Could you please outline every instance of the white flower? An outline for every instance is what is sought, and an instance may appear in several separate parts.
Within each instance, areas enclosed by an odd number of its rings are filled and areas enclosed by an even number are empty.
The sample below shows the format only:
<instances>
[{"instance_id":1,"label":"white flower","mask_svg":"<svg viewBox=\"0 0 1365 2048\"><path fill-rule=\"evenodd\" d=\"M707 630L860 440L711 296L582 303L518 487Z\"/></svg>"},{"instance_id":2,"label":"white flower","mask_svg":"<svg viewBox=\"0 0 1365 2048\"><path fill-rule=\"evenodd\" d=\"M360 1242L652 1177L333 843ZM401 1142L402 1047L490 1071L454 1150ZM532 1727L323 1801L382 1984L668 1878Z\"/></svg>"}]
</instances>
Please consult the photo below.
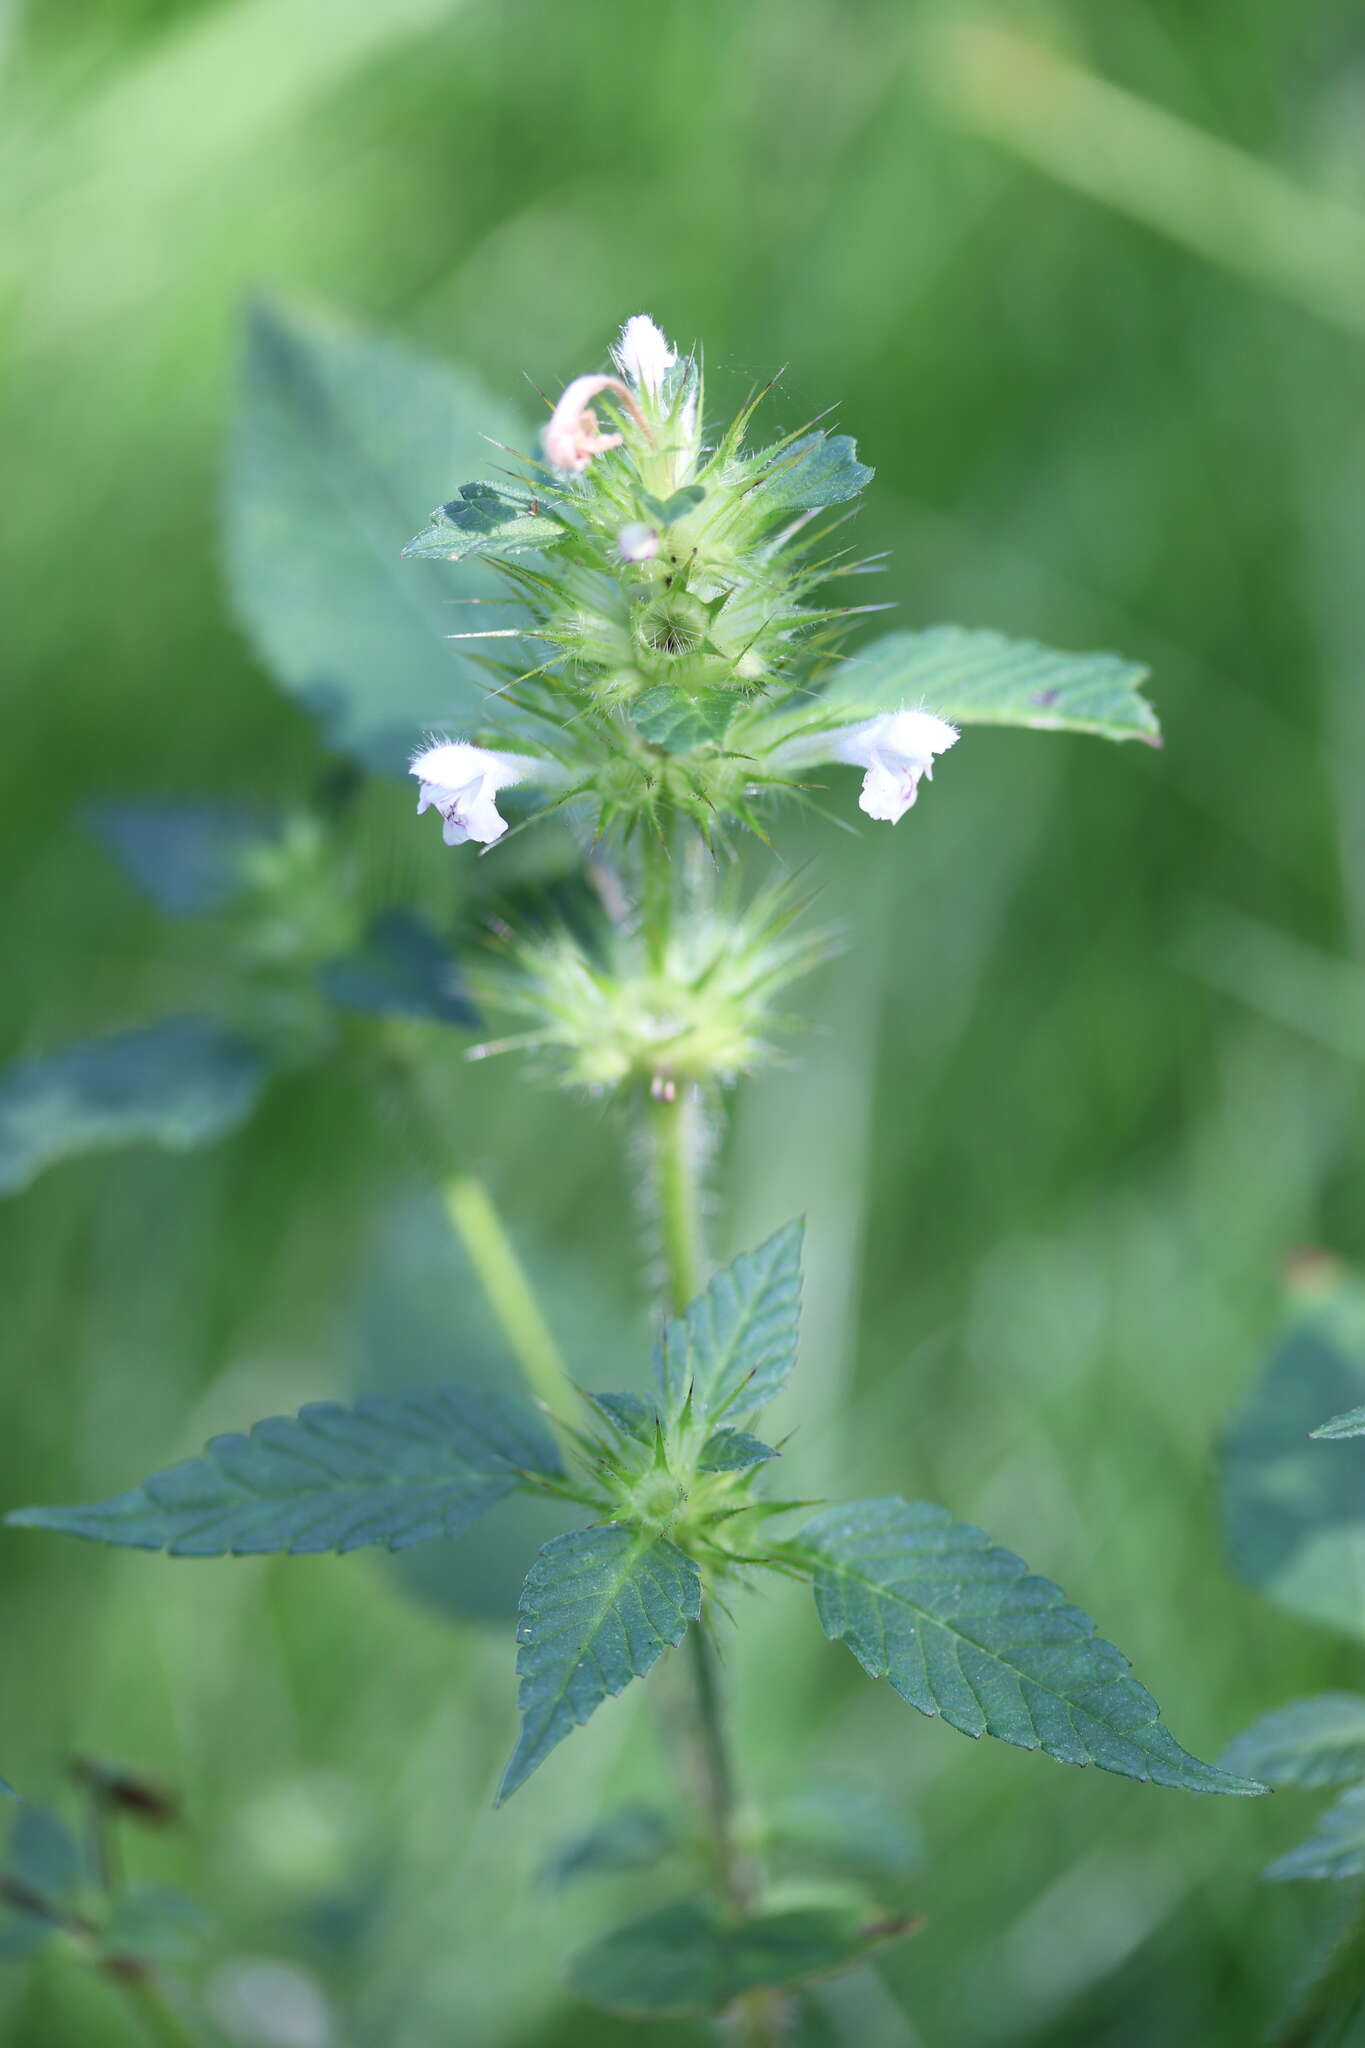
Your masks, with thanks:
<instances>
[{"instance_id":1,"label":"white flower","mask_svg":"<svg viewBox=\"0 0 1365 2048\"><path fill-rule=\"evenodd\" d=\"M612 357L621 376L652 397L659 395L665 372L677 363L678 356L653 320L644 314L630 317L623 327L619 340L611 349Z\"/></svg>"},{"instance_id":2,"label":"white flower","mask_svg":"<svg viewBox=\"0 0 1365 2048\"><path fill-rule=\"evenodd\" d=\"M954 745L959 735L955 727L925 710L902 710L881 715L830 734L826 737L827 757L864 767L866 771L859 800L860 808L873 819L896 823L915 802L920 777L931 779L933 758Z\"/></svg>"},{"instance_id":3,"label":"white flower","mask_svg":"<svg viewBox=\"0 0 1365 2048\"><path fill-rule=\"evenodd\" d=\"M617 537L617 550L622 559L629 562L640 562L653 559L657 555L660 543L657 531L652 527L642 522L630 522L621 528Z\"/></svg>"},{"instance_id":4,"label":"white flower","mask_svg":"<svg viewBox=\"0 0 1365 2048\"><path fill-rule=\"evenodd\" d=\"M546 779L551 765L524 755L489 751L462 741L447 741L432 744L413 757L410 772L420 779L418 815L430 807L438 809L444 821L444 841L449 845L459 845L471 840L487 845L496 842L508 828L495 806L498 791L529 779Z\"/></svg>"}]
</instances>

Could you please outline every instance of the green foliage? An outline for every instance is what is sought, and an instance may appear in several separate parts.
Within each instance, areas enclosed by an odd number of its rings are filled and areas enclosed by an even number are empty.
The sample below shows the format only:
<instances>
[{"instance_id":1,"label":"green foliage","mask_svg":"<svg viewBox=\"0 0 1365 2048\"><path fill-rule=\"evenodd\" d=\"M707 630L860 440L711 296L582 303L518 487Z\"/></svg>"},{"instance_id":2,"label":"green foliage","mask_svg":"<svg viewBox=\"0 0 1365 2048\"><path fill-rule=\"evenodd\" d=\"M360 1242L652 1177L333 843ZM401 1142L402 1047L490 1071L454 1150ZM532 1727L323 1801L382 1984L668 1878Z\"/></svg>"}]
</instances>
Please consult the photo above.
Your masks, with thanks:
<instances>
[{"instance_id":1,"label":"green foliage","mask_svg":"<svg viewBox=\"0 0 1365 2048\"><path fill-rule=\"evenodd\" d=\"M1091 1764L1127 1776L1194 1792L1257 1793L1264 1787L1200 1762L1174 1742L1148 1692L1128 1675L1128 1661L1050 1581L1029 1573L1022 1560L936 1505L889 1497L825 1511L782 1548L784 1558L811 1571L820 1621L828 1637L845 1641L870 1677L885 1677L910 1704L976 1738L984 1733L1072 1764Z\"/></svg>"},{"instance_id":2,"label":"green foliage","mask_svg":"<svg viewBox=\"0 0 1365 2048\"><path fill-rule=\"evenodd\" d=\"M632 1678L644 1676L700 1615L702 1589L695 1564L666 1539L615 1524L562 1535L543 1548L528 1576L519 1613L517 1663L522 1730L497 1794L500 1802L508 1798L573 1727L584 1723L605 1698L619 1694Z\"/></svg>"},{"instance_id":3,"label":"green foliage","mask_svg":"<svg viewBox=\"0 0 1365 2048\"><path fill-rule=\"evenodd\" d=\"M81 1889L84 1876L84 1860L79 1842L60 1817L49 1809L23 1802L14 1813L9 1839L8 1872L18 1883L57 1913L73 1904Z\"/></svg>"},{"instance_id":4,"label":"green foliage","mask_svg":"<svg viewBox=\"0 0 1365 2048\"><path fill-rule=\"evenodd\" d=\"M296 304L268 303L253 312L226 499L226 557L233 603L276 680L319 718L330 742L371 768L401 774L423 730L449 719L467 719L482 699L475 671L453 648L450 598L483 588L434 567L418 577L399 560L415 507L434 502L447 478L487 465L486 437L516 439L517 423L466 375Z\"/></svg>"},{"instance_id":5,"label":"green foliage","mask_svg":"<svg viewBox=\"0 0 1365 2048\"><path fill-rule=\"evenodd\" d=\"M476 1027L480 1019L449 950L423 920L407 910L388 910L373 921L359 950L326 963L318 976L325 993L341 1006L375 1014L410 1016L467 1029Z\"/></svg>"},{"instance_id":6,"label":"green foliage","mask_svg":"<svg viewBox=\"0 0 1365 2048\"><path fill-rule=\"evenodd\" d=\"M18 1509L6 1518L12 1525L48 1528L107 1543L167 1551L181 1557L345 1551L376 1544L395 1550L458 1533L515 1488L561 1472L554 1446L536 1418L506 1397L445 1386L400 1396L366 1395L349 1408L332 1402L309 1404L295 1417L263 1420L248 1434L214 1438L203 1456L170 1468L120 1496L83 1507Z\"/></svg>"},{"instance_id":7,"label":"green foliage","mask_svg":"<svg viewBox=\"0 0 1365 2048\"><path fill-rule=\"evenodd\" d=\"M1365 1615L1358 1593L1365 1566L1365 1443L1351 1440L1311 1442L1324 1417L1346 1413L1365 1400L1365 1284L1347 1269L1317 1265L1292 1294L1270 1357L1226 1430L1220 1457L1226 1543L1238 1574L1285 1607L1358 1636L1365 1632Z\"/></svg>"},{"instance_id":8,"label":"green foliage","mask_svg":"<svg viewBox=\"0 0 1365 2048\"><path fill-rule=\"evenodd\" d=\"M1273 1787L1315 1788L1365 1778L1365 1695L1331 1693L1299 1700L1262 1718L1231 1743L1219 1762L1223 1769L1253 1777Z\"/></svg>"},{"instance_id":9,"label":"green foliage","mask_svg":"<svg viewBox=\"0 0 1365 2048\"><path fill-rule=\"evenodd\" d=\"M779 1873L848 1877L867 1884L880 1896L886 1889L897 1890L922 1871L925 1858L923 1839L891 1808L883 1794L864 1785L815 1782L796 1788L782 1796L764 1817L760 1838L761 1851Z\"/></svg>"},{"instance_id":10,"label":"green foliage","mask_svg":"<svg viewBox=\"0 0 1365 2048\"><path fill-rule=\"evenodd\" d=\"M763 507L768 514L824 508L858 498L871 482L876 471L857 459L854 439L847 435L828 436L818 431L761 453L752 459L752 469L763 478Z\"/></svg>"},{"instance_id":11,"label":"green foliage","mask_svg":"<svg viewBox=\"0 0 1365 2048\"><path fill-rule=\"evenodd\" d=\"M720 2012L750 1990L793 1986L855 1966L910 1930L909 1921L868 1922L865 1915L850 1907L813 1907L763 1914L737 1922L727 1921L708 1901L680 1901L618 1929L572 1958L569 1985L599 2007L629 2015L658 2018Z\"/></svg>"},{"instance_id":12,"label":"green foliage","mask_svg":"<svg viewBox=\"0 0 1365 2048\"><path fill-rule=\"evenodd\" d=\"M101 803L89 817L91 828L114 852L132 880L166 915L181 917L224 908L245 885L243 858L250 848L279 831L279 820L251 805L206 801L192 802Z\"/></svg>"},{"instance_id":13,"label":"green foliage","mask_svg":"<svg viewBox=\"0 0 1365 2048\"><path fill-rule=\"evenodd\" d=\"M99 1953L104 1959L160 1966L185 1965L196 1961L212 1928L209 1918L196 1901L169 1887L149 1884L128 1885L116 1897L99 1934Z\"/></svg>"},{"instance_id":14,"label":"green foliage","mask_svg":"<svg viewBox=\"0 0 1365 2048\"><path fill-rule=\"evenodd\" d=\"M456 561L480 554L511 555L542 549L561 539L566 531L562 522L547 512L536 509L543 498L552 503L557 494L549 485L536 495L523 486L506 483L470 483L461 486L456 499L435 508L428 526L402 549L403 556Z\"/></svg>"},{"instance_id":15,"label":"green foliage","mask_svg":"<svg viewBox=\"0 0 1365 2048\"><path fill-rule=\"evenodd\" d=\"M68 1157L146 1141L176 1152L213 1141L243 1122L254 1106L269 1073L263 1051L243 1037L204 1017L180 1017L78 1043L19 1063L0 1078L0 1195L20 1191L46 1168Z\"/></svg>"},{"instance_id":16,"label":"green foliage","mask_svg":"<svg viewBox=\"0 0 1365 2048\"><path fill-rule=\"evenodd\" d=\"M1321 1440L1332 1440L1365 1435L1365 1406L1359 1406L1334 1417L1309 1432L1311 1438Z\"/></svg>"},{"instance_id":17,"label":"green foliage","mask_svg":"<svg viewBox=\"0 0 1365 2048\"><path fill-rule=\"evenodd\" d=\"M722 740L736 710L733 694L717 689L702 689L689 693L663 683L648 690L632 705L632 723L643 738L669 753L687 753L705 745Z\"/></svg>"},{"instance_id":18,"label":"green foliage","mask_svg":"<svg viewBox=\"0 0 1365 2048\"><path fill-rule=\"evenodd\" d=\"M654 1867L672 1852L678 1840L676 1827L667 1813L655 1807L637 1805L618 1809L566 1842L543 1867L542 1874L547 1883L558 1887L583 1877L627 1873Z\"/></svg>"},{"instance_id":19,"label":"green foliage","mask_svg":"<svg viewBox=\"0 0 1365 2048\"><path fill-rule=\"evenodd\" d=\"M779 1452L748 1433L725 1427L711 1435L703 1446L698 1467L700 1471L735 1471L744 1470L778 1456Z\"/></svg>"},{"instance_id":20,"label":"green foliage","mask_svg":"<svg viewBox=\"0 0 1365 2048\"><path fill-rule=\"evenodd\" d=\"M1278 1881L1301 1879L1354 1879L1365 1875L1365 1783L1352 1786L1326 1811L1311 1837L1275 1860L1264 1873L1268 1879Z\"/></svg>"},{"instance_id":21,"label":"green foliage","mask_svg":"<svg viewBox=\"0 0 1365 2048\"><path fill-rule=\"evenodd\" d=\"M1088 733L1114 740L1140 739L1159 744L1158 720L1140 691L1147 669L1109 653L1066 654L992 631L940 625L922 631L893 633L862 649L844 665L825 695L824 705L853 719L920 705L953 723L999 725Z\"/></svg>"},{"instance_id":22,"label":"green foliage","mask_svg":"<svg viewBox=\"0 0 1365 2048\"><path fill-rule=\"evenodd\" d=\"M669 1320L655 1360L656 1382L664 1412L676 1422L685 1413L709 1431L724 1417L747 1419L783 1389L796 1361L800 1310L802 1221L786 1224L760 1247L720 1270L684 1316Z\"/></svg>"}]
</instances>

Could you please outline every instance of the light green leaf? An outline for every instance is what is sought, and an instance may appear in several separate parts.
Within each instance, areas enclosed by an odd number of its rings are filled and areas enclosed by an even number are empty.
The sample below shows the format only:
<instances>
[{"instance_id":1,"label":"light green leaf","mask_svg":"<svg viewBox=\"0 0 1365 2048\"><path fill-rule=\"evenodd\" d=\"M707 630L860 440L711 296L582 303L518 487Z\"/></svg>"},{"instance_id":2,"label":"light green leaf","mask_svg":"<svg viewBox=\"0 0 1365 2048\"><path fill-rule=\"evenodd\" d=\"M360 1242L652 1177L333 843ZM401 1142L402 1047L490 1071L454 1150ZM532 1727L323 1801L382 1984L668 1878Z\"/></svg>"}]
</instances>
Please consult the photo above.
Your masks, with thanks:
<instances>
[{"instance_id":1,"label":"light green leaf","mask_svg":"<svg viewBox=\"0 0 1365 2048\"><path fill-rule=\"evenodd\" d=\"M737 708L735 692L718 689L704 689L687 693L664 683L645 691L630 707L631 720L642 737L670 753L690 752L707 743L721 741Z\"/></svg>"},{"instance_id":2,"label":"light green leaf","mask_svg":"<svg viewBox=\"0 0 1365 2048\"><path fill-rule=\"evenodd\" d=\"M682 1317L669 1320L655 1358L656 1380L664 1408L676 1419L691 1397L694 1415L709 1424L751 1416L783 1389L796 1360L799 1326L803 1224L799 1219L784 1226L758 1249L742 1255L718 1273Z\"/></svg>"},{"instance_id":3,"label":"light green leaf","mask_svg":"<svg viewBox=\"0 0 1365 2048\"><path fill-rule=\"evenodd\" d=\"M654 1867L672 1852L677 1843L677 1831L670 1817L660 1809L643 1806L622 1807L565 1843L543 1867L541 1875L548 1884L558 1887L586 1876L619 1874Z\"/></svg>"},{"instance_id":4,"label":"light green leaf","mask_svg":"<svg viewBox=\"0 0 1365 2048\"><path fill-rule=\"evenodd\" d=\"M543 1547L525 1582L518 1623L521 1734L497 1794L499 1803L509 1797L567 1734L587 1720L605 1698L619 1694L632 1678L645 1676L666 1648L675 1645L700 1613L700 1582L695 1565L671 1543L642 1531L613 1524L562 1535Z\"/></svg>"},{"instance_id":5,"label":"light green leaf","mask_svg":"<svg viewBox=\"0 0 1365 2048\"><path fill-rule=\"evenodd\" d=\"M1350 1879L1365 1876L1365 1785L1354 1785L1343 1794L1320 1819L1316 1829L1308 1839L1274 1861L1265 1872L1266 1878L1277 1881L1301 1879L1324 1880Z\"/></svg>"},{"instance_id":6,"label":"light green leaf","mask_svg":"<svg viewBox=\"0 0 1365 2048\"><path fill-rule=\"evenodd\" d=\"M1312 1439L1331 1440L1365 1435L1365 1406L1359 1406L1334 1417L1308 1433Z\"/></svg>"},{"instance_id":7,"label":"light green leaf","mask_svg":"<svg viewBox=\"0 0 1365 2048\"><path fill-rule=\"evenodd\" d=\"M1221 1768L1253 1777L1269 1785L1308 1788L1331 1785L1365 1777L1365 1696L1342 1693L1332 1693L1299 1700L1262 1718L1231 1743L1220 1760Z\"/></svg>"},{"instance_id":8,"label":"light green leaf","mask_svg":"<svg viewBox=\"0 0 1365 2048\"><path fill-rule=\"evenodd\" d=\"M820 1907L765 1914L737 1923L724 1919L709 1901L678 1902L616 1930L576 1955L568 1965L569 1986L594 2005L630 2016L658 2018L720 2012L747 1992L763 1988L785 1988L852 1967L911 1930L906 1920L868 1922L866 1915L851 1907Z\"/></svg>"},{"instance_id":9,"label":"light green leaf","mask_svg":"<svg viewBox=\"0 0 1365 2048\"><path fill-rule=\"evenodd\" d=\"M1013 640L993 631L941 625L921 631L892 633L858 652L838 672L821 705L853 720L903 708L923 708L954 723L1002 725L1090 733L1116 740L1137 739L1160 745L1159 722L1139 689L1148 672L1143 666L1108 653L1063 654L1026 640Z\"/></svg>"},{"instance_id":10,"label":"light green leaf","mask_svg":"<svg viewBox=\"0 0 1365 2048\"><path fill-rule=\"evenodd\" d=\"M776 1450L748 1433L725 1427L714 1433L704 1445L698 1465L699 1471L734 1471L747 1469L780 1456Z\"/></svg>"},{"instance_id":11,"label":"light green leaf","mask_svg":"<svg viewBox=\"0 0 1365 2048\"><path fill-rule=\"evenodd\" d=\"M203 1456L170 1468L125 1494L86 1506L21 1509L6 1516L9 1524L50 1529L97 1541L192 1556L343 1552L374 1544L397 1550L433 1538L454 1536L532 1474L551 1476L561 1471L553 1442L534 1414L504 1397L438 1386L399 1396L363 1395L351 1408L332 1402L309 1404L294 1417L263 1420L247 1434L213 1438Z\"/></svg>"},{"instance_id":12,"label":"light green leaf","mask_svg":"<svg viewBox=\"0 0 1365 2048\"><path fill-rule=\"evenodd\" d=\"M1201 1762L1183 1750L1165 1728L1152 1697L1129 1674L1128 1661L1050 1581L1029 1573L1023 1561L936 1505L887 1497L826 1510L780 1550L785 1559L811 1570L820 1622L830 1639L844 1639L869 1676L885 1677L910 1704L974 1737L987 1733L1019 1747L1042 1750L1059 1761L1084 1764L1181 1789L1214 1793L1257 1793L1265 1787Z\"/></svg>"},{"instance_id":13,"label":"light green leaf","mask_svg":"<svg viewBox=\"0 0 1365 2048\"><path fill-rule=\"evenodd\" d=\"M268 1075L268 1063L260 1048L207 1018L182 1017L72 1045L20 1063L0 1077L0 1194L17 1193L48 1167L63 1159L136 1142L150 1142L175 1152L211 1142L241 1123L253 1108Z\"/></svg>"},{"instance_id":14,"label":"light green leaf","mask_svg":"<svg viewBox=\"0 0 1365 2048\"><path fill-rule=\"evenodd\" d=\"M1233 1566L1245 1580L1285 1607L1358 1636L1365 1633L1365 1610L1358 1591L1365 1578L1365 1440L1349 1437L1309 1441L1324 1416L1345 1414L1365 1401L1365 1284L1347 1269L1316 1261L1292 1296L1270 1356L1228 1428L1220 1452L1226 1542Z\"/></svg>"},{"instance_id":15,"label":"light green leaf","mask_svg":"<svg viewBox=\"0 0 1365 2048\"><path fill-rule=\"evenodd\" d=\"M828 436L818 430L784 447L763 451L752 459L755 471L761 478L761 502L765 511L785 512L826 507L856 498L872 480L876 471L857 459L854 439L847 435Z\"/></svg>"},{"instance_id":16,"label":"light green leaf","mask_svg":"<svg viewBox=\"0 0 1365 2048\"><path fill-rule=\"evenodd\" d=\"M462 485L455 499L435 508L428 526L402 548L402 556L457 561L476 555L512 555L545 548L563 537L565 528L530 491L517 486L477 482Z\"/></svg>"},{"instance_id":17,"label":"light green leaf","mask_svg":"<svg viewBox=\"0 0 1365 2048\"><path fill-rule=\"evenodd\" d=\"M381 772L402 773L423 731L469 720L485 699L480 673L450 641L461 619L450 599L492 589L476 572L404 563L399 555L416 519L460 478L489 467L488 437L516 444L518 422L466 375L300 305L259 306L250 320L243 388L232 450L225 511L228 576L234 604L263 661L280 684L319 718L333 744Z\"/></svg>"}]
</instances>

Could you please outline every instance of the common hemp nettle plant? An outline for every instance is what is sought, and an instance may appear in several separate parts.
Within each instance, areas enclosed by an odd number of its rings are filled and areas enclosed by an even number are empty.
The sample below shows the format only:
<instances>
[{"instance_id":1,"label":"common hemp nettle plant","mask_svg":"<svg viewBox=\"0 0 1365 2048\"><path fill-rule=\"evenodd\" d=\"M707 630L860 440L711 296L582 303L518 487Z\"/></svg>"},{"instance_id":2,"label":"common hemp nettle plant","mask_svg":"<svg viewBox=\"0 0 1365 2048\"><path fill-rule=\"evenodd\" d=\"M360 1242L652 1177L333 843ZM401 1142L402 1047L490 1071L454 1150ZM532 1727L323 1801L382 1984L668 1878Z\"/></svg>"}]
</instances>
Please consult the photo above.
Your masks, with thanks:
<instances>
[{"instance_id":1,"label":"common hemp nettle plant","mask_svg":"<svg viewBox=\"0 0 1365 2048\"><path fill-rule=\"evenodd\" d=\"M764 1416L797 1366L803 1226L794 1219L726 1265L709 1259L702 1191L728 1099L790 1032L789 988L831 951L796 883L779 871L748 894L736 852L785 806L851 811L854 801L880 829L908 820L938 768L941 802L974 724L1157 740L1140 668L1109 654L1070 655L954 625L895 632L845 654L842 642L863 607L841 601L849 580L874 567L846 546L846 520L872 476L847 436L812 425L765 443L758 392L727 425L708 420L700 354L682 355L645 316L627 321L605 370L575 377L552 408L537 450L521 448L490 402L483 470L438 507L396 564L369 549L401 500L402 462L380 473L359 460L344 491L316 442L353 416L352 451L412 440L414 390L437 417L439 371L267 313L255 330L256 410L238 448L230 559L240 609L271 664L350 756L390 768L405 716L418 807L463 864L558 821L569 829L589 909L562 920L498 918L484 964L467 968L471 998L501 1021L472 1051L526 1054L529 1074L610 1100L640 1130L664 1282L649 1393L598 1388L568 1369L479 1193L461 1182L451 1208L485 1244L529 1385L525 1393L451 1385L316 1405L212 1442L203 1455L92 1506L24 1508L11 1522L184 1556L356 1550L452 1538L517 1490L575 1505L583 1521L530 1559L516 1628L520 1723L496 1797L505 1801L605 1701L675 1652L690 1698L688 1767L702 1794L682 1815L613 1812L559 1859L562 1869L672 1867L676 1897L579 1953L570 1980L583 1999L632 2015L728 2014L751 2042L782 2040L799 1986L864 1959L911 1928L888 1854L857 1856L861 1830L885 1842L887 1815L841 1816L844 1881L820 1891L829 1864L816 1855L794 1903L791 1866L740 1799L718 1652L736 1628L733 1594L780 1579L808 1581L822 1631L924 1714L1052 1757L1195 1793L1258 1793L1261 1784L1185 1752L1120 1653L1057 1587L940 1505L890 1496L833 1505L790 1498ZM471 602L501 606L435 669L412 637L473 563L488 574ZM361 550L334 617L306 609L338 530ZM439 722L435 677L452 692L450 725Z\"/></svg>"}]
</instances>

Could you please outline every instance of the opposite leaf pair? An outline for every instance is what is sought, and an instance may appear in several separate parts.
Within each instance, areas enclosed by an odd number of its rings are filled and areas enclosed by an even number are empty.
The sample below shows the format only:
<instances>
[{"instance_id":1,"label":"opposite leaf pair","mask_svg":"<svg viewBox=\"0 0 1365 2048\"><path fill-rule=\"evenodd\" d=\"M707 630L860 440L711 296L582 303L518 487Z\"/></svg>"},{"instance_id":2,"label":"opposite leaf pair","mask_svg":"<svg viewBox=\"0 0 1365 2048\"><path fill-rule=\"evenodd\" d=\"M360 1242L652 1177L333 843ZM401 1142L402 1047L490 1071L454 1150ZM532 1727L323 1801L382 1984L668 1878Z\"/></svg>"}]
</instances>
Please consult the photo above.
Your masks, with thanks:
<instances>
[{"instance_id":1,"label":"opposite leaf pair","mask_svg":"<svg viewBox=\"0 0 1365 2048\"><path fill-rule=\"evenodd\" d=\"M518 1487L578 1501L595 1512L592 1525L546 1544L525 1581L518 1632L522 1733L498 1795L506 1798L573 1728L703 1621L704 1598L758 1567L811 1578L822 1628L914 1705L962 1730L1141 1779L1199 1792L1259 1792L1260 1784L1201 1763L1178 1746L1122 1655L1056 1587L941 1507L887 1497L823 1511L790 1538L769 1535L771 1522L802 1503L765 1498L758 1489L776 1454L738 1427L783 1390L796 1359L799 1319L801 1226L793 1223L716 1275L683 1317L669 1322L655 1356L655 1404L629 1394L588 1397L601 1427L562 1430L577 1469L570 1470L540 1419L516 1400L451 1387L399 1397L365 1396L349 1407L326 1402L213 1441L203 1456L158 1474L133 1491L90 1506L17 1510L9 1521L184 1556L394 1548L457 1533Z\"/></svg>"}]
</instances>

